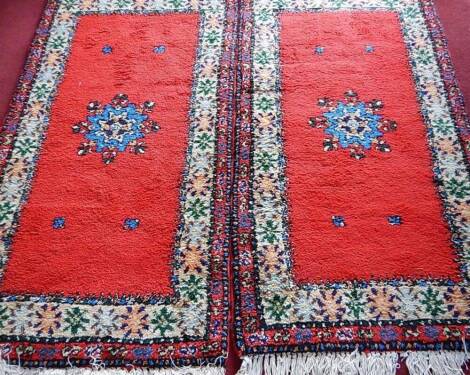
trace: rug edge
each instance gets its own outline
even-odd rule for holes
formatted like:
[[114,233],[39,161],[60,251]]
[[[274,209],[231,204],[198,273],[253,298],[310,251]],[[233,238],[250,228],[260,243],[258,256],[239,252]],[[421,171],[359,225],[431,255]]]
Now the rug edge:
[[207,365],[182,367],[160,368],[138,368],[134,367],[128,368],[105,368],[100,364],[92,365],[92,367],[49,368],[30,368],[19,365],[13,365],[4,360],[0,359],[0,374],[5,375],[96,375],[157,375],[225,375],[225,366]]
[[[5,111],[4,117],[0,119],[0,134],[2,137],[8,135],[8,125],[18,122],[23,112],[28,100],[31,89],[36,77],[42,58],[45,44],[46,44],[50,34],[50,29],[57,10],[57,0],[46,0],[43,6],[37,23],[29,44],[26,50],[24,63],[19,70],[19,74],[17,78]],[[0,155],[0,181],[2,180],[5,167],[10,157],[13,144],[16,139],[16,128],[11,135],[11,142],[4,140],[0,141],[0,145],[6,148],[5,155]],[[40,50],[40,55],[37,57],[36,50]],[[26,92],[26,96],[21,94]]]
[[[425,15],[426,29],[429,33],[433,43],[442,43],[446,54],[438,62],[440,75],[444,74],[444,65],[452,72],[452,80],[446,82],[446,95],[451,89],[456,93],[457,101],[448,101],[453,117],[457,111],[462,117],[464,123],[470,126],[470,111],[467,111],[464,102],[464,96],[458,84],[458,79],[451,58],[451,54],[448,48],[447,39],[444,27],[440,20],[437,7],[434,0],[416,0],[419,5],[421,10]],[[240,317],[240,323],[235,325],[235,330],[237,337],[237,349],[242,355],[243,362],[242,367],[246,365],[244,359],[248,357],[265,356],[265,354],[256,354],[251,350],[254,346],[250,345],[244,333],[244,326]],[[460,353],[461,349],[467,353],[465,346],[470,347],[470,341],[461,340],[455,340],[455,347],[440,346],[441,350],[436,353],[455,352]],[[242,297],[238,296],[235,307],[238,314],[242,313],[243,309],[241,306]],[[381,350],[367,348],[366,350],[370,350],[379,353],[387,353],[386,350],[400,350],[399,348],[389,349],[379,349]],[[238,266],[239,258],[238,252],[235,252],[235,265]],[[236,291],[241,295],[240,289],[240,282],[235,284]],[[459,132],[459,139],[463,140],[461,129],[456,125]],[[467,151],[467,160],[470,161],[470,146]],[[417,349],[417,353],[425,352],[429,349]],[[432,30],[430,25],[434,21],[436,30]],[[420,371],[412,375],[420,375],[428,373]],[[251,4],[251,0],[243,0],[244,4]],[[401,352],[401,356],[404,360],[407,352]],[[467,355],[466,361],[470,361],[470,356]],[[316,352],[308,352],[313,355]],[[460,99],[460,106],[457,104]],[[462,326],[463,323],[456,323]],[[237,271],[235,275],[239,276]],[[406,350],[404,346],[402,350]],[[288,354],[293,352],[285,352]],[[271,375],[268,371],[267,375]],[[350,351],[350,348],[345,349]],[[267,349],[266,347],[261,349]],[[244,375],[244,373],[239,374]]]
[[285,353],[244,356],[242,360],[242,366],[236,375],[315,375],[319,374],[326,375],[356,374],[361,375],[395,375],[397,370],[405,363],[410,375],[443,375],[458,374],[465,375],[462,368],[470,358],[468,351],[425,351],[415,352],[411,351],[405,352],[362,352],[356,351],[348,353],[335,352],[329,353]]
[[[426,27],[433,42],[434,52],[436,58],[438,62],[439,71],[443,81],[449,106],[457,129],[459,133],[459,138],[466,157],[467,166],[470,168],[470,147],[465,147],[465,142],[467,138],[464,133],[464,128],[470,128],[470,104],[465,101],[470,99],[465,97],[460,87],[459,78],[454,65],[451,51],[450,50],[447,35],[437,5],[436,0],[419,0],[420,7],[425,17]],[[439,44],[443,53],[439,53],[437,49]],[[446,73],[450,76],[447,80],[443,78]],[[451,93],[455,94],[453,98],[449,95]]]

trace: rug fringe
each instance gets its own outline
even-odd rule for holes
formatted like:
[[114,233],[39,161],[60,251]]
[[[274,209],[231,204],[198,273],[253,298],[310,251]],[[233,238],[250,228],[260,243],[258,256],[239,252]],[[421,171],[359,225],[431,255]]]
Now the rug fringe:
[[[399,356],[398,352],[368,353],[361,353],[355,351],[351,353],[291,353],[248,356],[243,358],[242,366],[237,375],[243,375],[395,375],[399,364]],[[408,352],[399,354],[404,358],[409,370],[410,375],[453,375],[464,374],[462,367],[469,358],[468,353],[455,351],[423,352]]]
[[357,351],[350,353],[300,353],[274,354],[244,357],[242,366],[237,375],[338,375],[342,374],[379,375],[395,375],[398,364],[398,354],[394,352],[362,354]]
[[16,365],[7,364],[5,360],[0,360],[0,375],[225,375],[225,368],[223,367],[210,365],[197,367],[196,366],[192,366],[177,368],[131,368],[127,369],[109,368],[97,367],[93,368],[75,367],[57,369],[35,368],[27,368]]
[[465,364],[470,358],[469,354],[467,352],[449,351],[443,351],[437,352],[430,351],[426,352],[408,352],[403,354],[410,375],[466,375],[462,369]]

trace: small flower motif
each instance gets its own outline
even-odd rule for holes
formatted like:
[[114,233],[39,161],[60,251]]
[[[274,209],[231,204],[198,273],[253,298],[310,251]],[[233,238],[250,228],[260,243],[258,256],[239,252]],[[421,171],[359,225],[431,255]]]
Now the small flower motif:
[[398,335],[394,328],[390,326],[386,327],[383,327],[380,331],[380,336],[383,341],[393,341],[397,340],[398,336]]
[[295,339],[297,343],[304,343],[308,342],[312,339],[313,335],[311,330],[309,329],[297,329],[297,331],[295,333]]
[[27,331],[31,328],[33,324],[34,314],[34,304],[25,304],[19,303],[15,304],[8,309],[6,308],[8,307],[0,308],[0,329],[7,330],[10,334],[15,335],[25,335]]
[[36,310],[36,315],[33,319],[34,323],[33,326],[38,334],[42,334],[53,335],[55,331],[61,327],[62,314],[60,310],[57,305],[52,305],[52,306],[45,304],[37,311]]
[[178,321],[174,316],[172,311],[165,306],[161,310],[154,312],[153,317],[150,321],[153,327],[153,332],[159,332],[163,337],[167,331],[172,331],[174,328],[174,324]]
[[135,230],[139,227],[140,223],[140,220],[136,218],[127,218],[124,220],[123,227],[126,230],[132,231]]
[[95,335],[99,336],[110,335],[118,329],[118,320],[119,316],[117,314],[115,309],[105,309],[100,307],[96,311],[92,316],[92,323],[91,327],[94,331]]
[[155,54],[161,54],[165,53],[166,49],[167,48],[163,45],[157,45],[159,46],[155,46],[153,50]]
[[112,53],[113,49],[110,45],[105,45],[104,47],[103,45],[102,52],[104,55],[108,55]]
[[316,46],[314,49],[314,53],[318,55],[322,55],[324,53],[325,49],[323,46]]
[[345,227],[346,225],[346,223],[344,217],[340,216],[332,216],[332,223],[337,227]]
[[390,217],[389,215],[387,219],[389,224],[393,226],[400,225],[403,223],[402,218],[401,216],[397,215],[391,215]]
[[207,262],[199,246],[195,245],[188,245],[187,249],[182,253],[182,257],[184,264],[184,273],[193,272],[201,273],[207,264]]
[[52,225],[53,229],[57,229],[56,230],[60,229],[64,229],[65,227],[65,218],[63,217],[57,217],[53,219]]
[[126,311],[121,317],[122,321],[121,330],[125,331],[124,337],[135,336],[142,337],[147,329],[148,331],[149,325],[148,321],[149,317],[144,306],[127,306]]
[[373,53],[375,51],[375,47],[372,45],[366,45],[365,48],[365,52],[368,53]]
[[189,309],[180,315],[180,323],[178,327],[182,333],[183,332],[188,335],[192,336],[196,336],[200,335],[204,331],[205,321],[205,315],[198,312],[198,309]]
[[181,281],[181,288],[180,286],[182,296],[192,301],[196,301],[204,295],[204,290],[205,286],[204,281],[202,277],[196,277],[193,273],[188,278]]
[[287,299],[288,297],[275,294],[272,298],[267,300],[267,305],[265,309],[270,319],[274,319],[276,321],[280,321],[284,318],[288,317],[289,313],[288,311],[292,306]]
[[440,333],[440,330],[434,326],[425,326],[424,331],[425,335],[429,338],[431,339],[435,339],[439,337]]
[[138,347],[133,350],[133,354],[134,354],[136,358],[141,359],[146,359],[150,358],[153,352],[153,349],[149,346],[146,346],[142,347]]
[[90,321],[85,310],[75,307],[70,309],[66,310],[65,315],[64,322],[66,323],[65,330],[70,332],[75,335],[80,332],[85,330],[87,325]]
[[398,310],[398,306],[399,302],[397,296],[392,292],[390,292],[390,289],[385,287],[375,287],[371,289],[371,292],[368,297],[369,306],[369,314],[377,319],[395,319],[395,316]]

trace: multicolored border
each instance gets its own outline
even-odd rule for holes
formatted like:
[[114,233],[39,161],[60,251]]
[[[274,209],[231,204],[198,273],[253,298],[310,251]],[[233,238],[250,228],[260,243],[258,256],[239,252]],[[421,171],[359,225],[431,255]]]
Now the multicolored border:
[[[22,330],[20,323],[31,324],[31,320],[46,322],[46,317],[52,321],[82,319],[80,312],[85,309],[98,316],[103,315],[103,309],[124,311],[116,316],[128,315],[137,318],[143,333],[117,336],[118,330],[111,336],[104,334],[81,335],[75,330],[70,330],[67,335],[48,332],[26,335],[19,333],[0,335],[0,355],[10,363],[30,367],[49,367],[86,366],[98,363],[105,366],[135,366],[156,367],[213,364],[222,365],[226,356],[229,306],[228,301],[228,265],[230,189],[232,163],[230,149],[233,127],[232,123],[234,58],[238,5],[235,0],[217,1],[204,5],[191,1],[172,1],[126,0],[105,2],[111,13],[150,14],[147,10],[156,8],[166,12],[199,12],[202,6],[203,18],[211,16],[211,10],[224,14],[223,26],[220,43],[219,68],[216,74],[216,108],[212,120],[215,124],[214,153],[211,157],[214,169],[211,205],[210,256],[205,291],[207,298],[202,312],[180,299],[178,291],[169,299],[164,296],[105,298],[66,296],[2,296],[3,301],[0,305],[1,324],[0,331],[7,333],[12,328]],[[14,118],[18,123],[22,118],[34,82],[26,86],[31,75],[37,76],[44,57],[48,36],[54,37],[51,29],[40,28],[32,45],[42,42],[40,49],[32,49],[28,62],[35,57],[32,67],[28,63],[17,87],[24,88],[24,95],[16,97],[8,116],[9,125]],[[165,330],[151,331],[149,323],[149,309],[163,311],[168,303],[177,303],[188,312],[183,320],[200,326],[176,331],[169,335]],[[52,0],[47,3],[41,25],[52,25],[60,7],[64,10],[59,16],[67,21],[72,12],[85,12],[79,14],[96,14],[90,1],[65,0],[59,1]],[[16,125],[10,129],[16,131],[5,145],[5,166],[11,161],[17,135]],[[4,175],[9,172],[7,166],[3,171]],[[86,325],[91,325],[90,321],[82,320]],[[183,255],[175,253],[179,258]],[[192,125],[190,131],[195,131]]]
[[468,115],[466,111],[465,103],[463,95],[459,87],[455,72],[448,49],[448,45],[443,28],[432,0],[423,0],[420,4],[423,12],[425,15],[425,20],[432,39],[436,57],[439,64],[442,80],[446,87],[446,92],[448,96],[448,103],[453,113],[453,117],[456,127],[460,134],[460,139],[463,149],[467,156],[468,167],[470,170],[470,123]]
[[7,162],[10,157],[17,131],[18,124],[29,97],[32,85],[40,66],[41,61],[49,35],[50,30],[58,4],[56,0],[49,0],[47,3],[33,39],[23,71],[18,80],[15,92],[11,101],[0,132],[0,177],[3,173],[3,170]]
[[[255,250],[258,244],[254,232],[257,225],[252,213],[253,198],[252,183],[254,170],[253,129],[256,125],[267,132],[271,123],[281,121],[274,110],[271,116],[253,118],[253,94],[256,90],[253,85],[253,45],[255,38],[254,13],[249,4],[246,9],[242,29],[251,36],[245,38],[241,60],[243,82],[239,86],[241,104],[238,109],[240,124],[237,128],[237,191],[233,212],[237,226],[235,230],[235,271],[237,344],[244,354],[295,351],[314,351],[363,350],[419,350],[462,349],[463,342],[470,338],[469,318],[470,312],[466,300],[466,281],[461,285],[448,280],[430,281],[434,285],[440,284],[444,294],[437,293],[437,297],[452,301],[455,309],[447,319],[436,318],[431,314],[411,319],[396,319],[392,310],[387,318],[379,320],[373,311],[368,318],[357,319],[345,318],[344,311],[336,321],[327,320],[309,306],[311,316],[300,320],[294,310],[278,322],[266,316],[266,298],[263,294],[287,296],[287,302],[292,306],[290,287],[314,294],[316,298],[324,298],[324,312],[329,309],[341,309],[345,301],[351,302],[353,297],[344,296],[344,291],[356,293],[368,285],[359,281],[318,286],[310,285],[291,286],[287,279],[266,285],[267,291],[261,291],[260,268],[263,263]],[[432,2],[428,0],[412,1],[390,0],[387,7],[378,7],[375,3],[363,2],[363,9],[368,6],[374,10],[392,10],[395,5],[402,3],[423,12],[434,45],[440,49],[438,54],[440,73],[447,91],[453,93],[449,98],[453,118],[458,128],[462,144],[468,144],[468,121],[464,110],[462,98],[455,81],[445,43]],[[266,6],[266,18],[272,17],[269,12],[290,11],[322,11],[321,1],[311,1],[307,7],[302,0],[293,2],[282,0]],[[406,280],[383,280],[369,290],[369,295],[387,299],[393,297],[387,294],[384,286],[388,284],[393,288]],[[331,1],[329,11],[345,10],[351,1]],[[468,273],[466,252],[458,251],[463,260],[461,269],[465,280]],[[280,270],[267,269],[262,277],[274,280],[272,275],[280,272],[288,273],[289,268]],[[407,285],[408,292],[425,284],[429,280],[419,280]],[[271,61],[279,61],[278,51],[267,55]],[[453,241],[459,249],[464,239],[457,237]],[[259,14],[265,10],[257,1],[257,10]],[[431,299],[434,294],[434,287],[428,286]],[[269,27],[270,32],[276,37],[275,27]],[[352,10],[360,10],[359,0]],[[285,186],[285,182],[278,182],[279,186]],[[279,192],[277,199],[284,200]],[[276,76],[275,72],[265,77]],[[335,301],[342,300],[337,307]],[[413,300],[410,305],[413,311]],[[283,140],[276,138],[281,144]]]

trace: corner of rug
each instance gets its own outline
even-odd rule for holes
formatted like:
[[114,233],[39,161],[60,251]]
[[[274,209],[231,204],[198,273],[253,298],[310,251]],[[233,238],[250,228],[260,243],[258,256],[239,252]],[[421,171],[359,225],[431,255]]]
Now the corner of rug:
[[469,359],[468,353],[456,351],[446,351],[436,352],[428,351],[399,353],[395,352],[377,352],[361,353],[357,350],[351,353],[287,353],[244,356],[242,365],[237,375],[342,375],[346,374],[355,375],[395,375],[397,370],[400,366],[400,354],[409,369],[409,375],[464,375],[462,368]]

